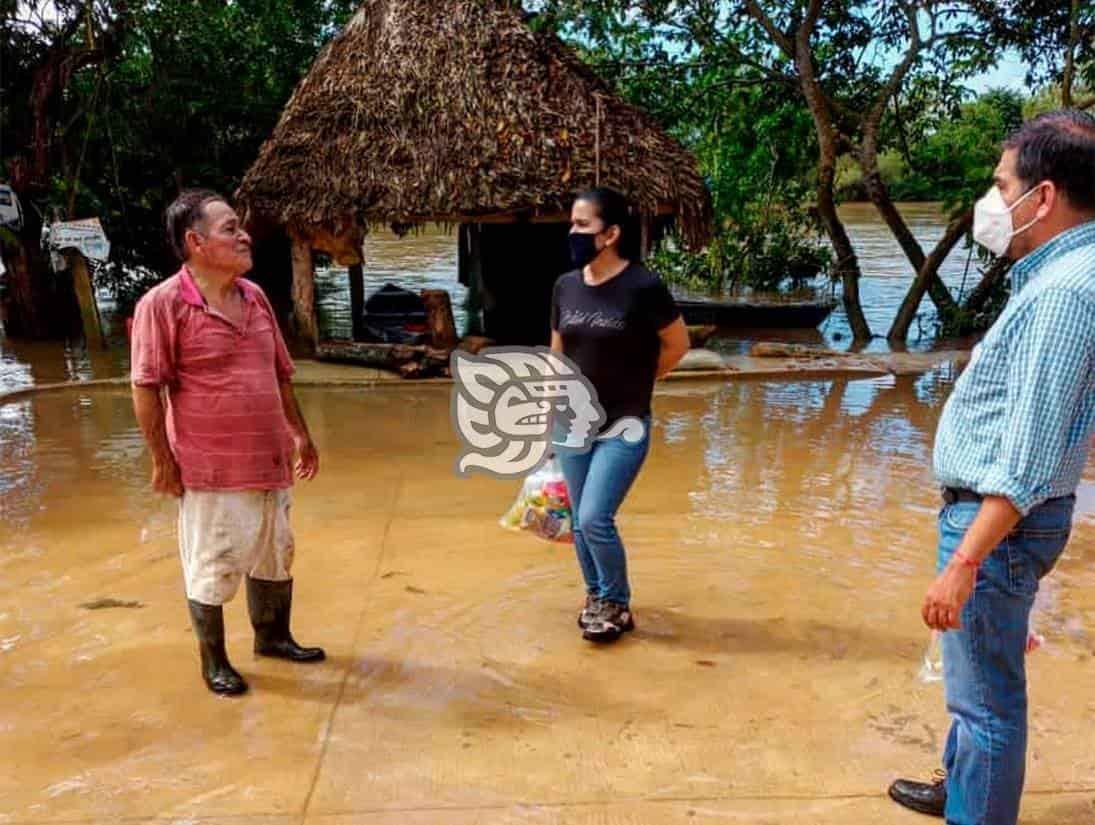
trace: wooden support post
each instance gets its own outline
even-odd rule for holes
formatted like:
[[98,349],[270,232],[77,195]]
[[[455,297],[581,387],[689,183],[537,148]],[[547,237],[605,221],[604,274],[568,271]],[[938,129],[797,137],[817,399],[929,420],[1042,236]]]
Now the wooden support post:
[[455,347],[458,341],[449,293],[444,290],[426,289],[421,291],[421,298],[426,308],[427,322],[431,332],[431,342],[433,347],[439,349],[451,349]]
[[73,283],[81,315],[83,335],[88,348],[106,349],[107,345],[102,326],[89,269],[84,255],[73,249],[68,249],[63,253],[73,274]]
[[364,287],[363,264],[351,264],[348,269],[350,292],[350,297],[352,328],[352,339],[357,342],[365,338],[363,321],[364,307]]
[[483,260],[481,239],[482,227],[478,224],[461,223],[458,238],[458,265],[460,282],[468,288],[463,308],[465,311],[467,335],[482,335],[484,331],[483,311],[484,307],[484,290],[482,270]]
[[642,260],[646,260],[652,252],[653,236],[652,217],[644,213],[641,217],[641,248],[640,252]]
[[315,302],[315,277],[312,250],[308,243],[293,236],[291,252],[293,280],[292,285],[292,293],[293,307],[292,324],[294,335],[304,352],[309,356],[314,356],[319,340]]

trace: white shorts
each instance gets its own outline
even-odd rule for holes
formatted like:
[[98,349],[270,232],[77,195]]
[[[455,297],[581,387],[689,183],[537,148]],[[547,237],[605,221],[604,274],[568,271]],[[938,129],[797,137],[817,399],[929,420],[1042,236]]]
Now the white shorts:
[[289,489],[266,491],[185,491],[180,502],[178,534],[187,598],[211,606],[222,605],[234,597],[245,573],[255,578],[273,581],[289,580],[294,552],[294,541],[289,520],[291,497]]

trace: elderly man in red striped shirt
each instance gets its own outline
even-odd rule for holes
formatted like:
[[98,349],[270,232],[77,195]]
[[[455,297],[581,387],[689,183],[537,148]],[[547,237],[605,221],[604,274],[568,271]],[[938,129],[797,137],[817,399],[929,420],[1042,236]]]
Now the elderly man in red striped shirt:
[[227,659],[222,605],[234,597],[245,574],[255,653],[304,663],[323,660],[323,649],[299,647],[289,630],[294,540],[289,521],[290,495],[294,471],[300,479],[313,479],[318,469],[318,456],[289,382],[294,369],[272,309],[260,287],[241,276],[252,268],[251,240],[226,200],[208,189],[184,191],[166,210],[167,235],[183,266],[174,275],[148,292],[136,306],[132,337],[132,390],[137,419],[151,452],[155,490],[179,497],[179,544],[191,620],[199,642],[203,677],[211,692],[230,695],[246,692],[247,684]]

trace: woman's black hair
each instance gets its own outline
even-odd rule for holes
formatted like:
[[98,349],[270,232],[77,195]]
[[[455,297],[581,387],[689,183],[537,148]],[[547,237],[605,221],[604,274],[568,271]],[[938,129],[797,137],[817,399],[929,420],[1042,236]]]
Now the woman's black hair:
[[596,214],[604,224],[605,230],[614,225],[619,227],[621,235],[617,245],[618,255],[630,261],[637,261],[641,256],[640,246],[641,234],[638,219],[627,198],[616,190],[605,187],[599,187],[582,192],[575,200],[588,202],[593,205]]

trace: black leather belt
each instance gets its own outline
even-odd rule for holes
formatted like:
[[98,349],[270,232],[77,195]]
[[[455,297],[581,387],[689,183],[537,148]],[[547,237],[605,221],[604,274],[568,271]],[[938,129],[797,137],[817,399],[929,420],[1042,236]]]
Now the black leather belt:
[[948,504],[953,504],[959,502],[974,502],[979,503],[983,500],[983,496],[973,491],[966,489],[950,487],[943,487],[942,494],[944,501]]

